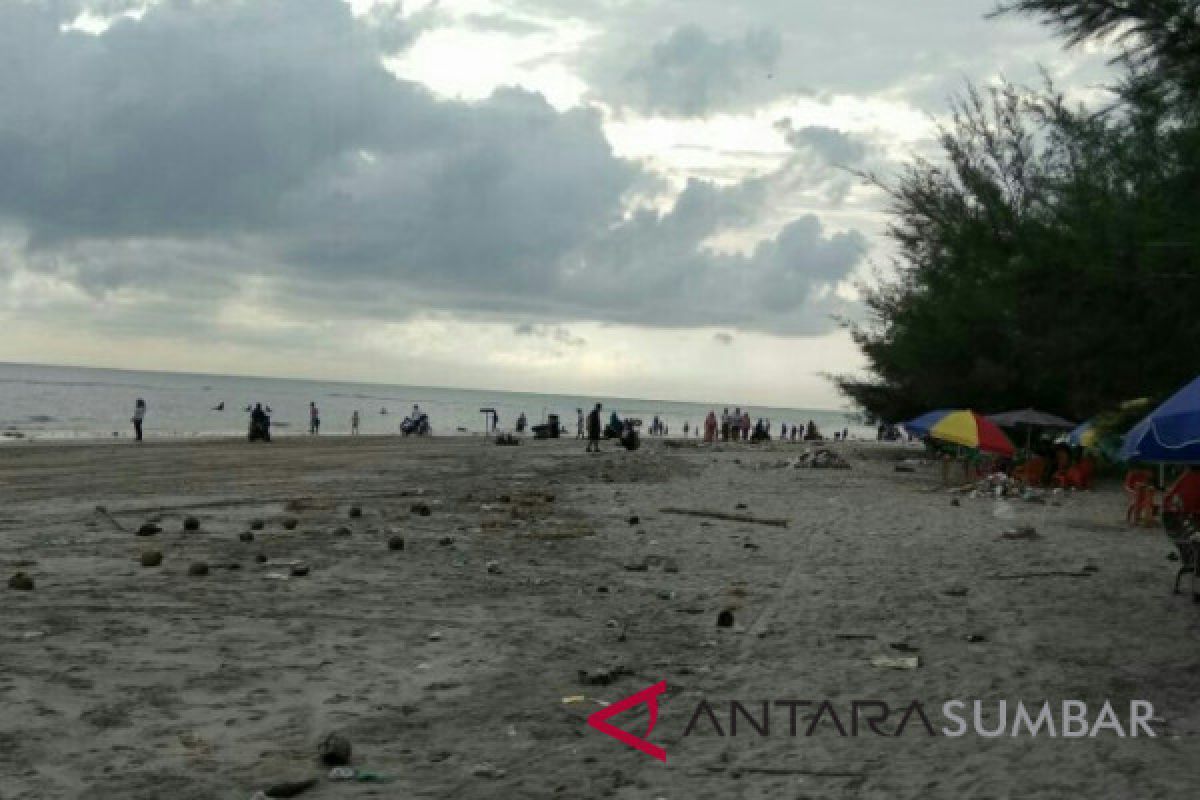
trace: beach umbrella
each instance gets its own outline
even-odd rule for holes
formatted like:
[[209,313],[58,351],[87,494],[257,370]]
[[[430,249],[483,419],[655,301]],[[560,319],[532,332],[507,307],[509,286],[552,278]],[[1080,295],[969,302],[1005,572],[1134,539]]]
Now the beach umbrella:
[[1126,434],[1120,453],[1123,460],[1153,463],[1177,463],[1200,464],[1200,378],[1197,378],[1153,411]]
[[1089,448],[1094,447],[1098,444],[1099,438],[1098,430],[1096,430],[1094,420],[1089,420],[1070,431],[1067,435],[1067,441],[1071,446]]
[[989,415],[988,419],[1001,427],[1016,428],[1022,427],[1067,430],[1074,428],[1076,423],[1053,414],[1033,409],[1022,410]]
[[1004,456],[1011,457],[1015,450],[1008,438],[998,426],[987,418],[969,410],[944,410],[929,413],[905,424],[905,428],[919,435],[924,435],[936,440]]
[[1074,427],[1075,423],[1050,413],[1031,409],[1025,409],[991,415],[987,418],[1002,428],[1026,428],[1026,442],[1025,451],[1029,451],[1031,447],[1033,430],[1036,428],[1058,430],[1068,430]]

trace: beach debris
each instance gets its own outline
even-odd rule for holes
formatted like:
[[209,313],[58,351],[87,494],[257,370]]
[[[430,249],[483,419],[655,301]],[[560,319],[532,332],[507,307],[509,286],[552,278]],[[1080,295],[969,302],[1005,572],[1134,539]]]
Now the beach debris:
[[340,526],[335,528],[332,534],[334,537],[343,538],[351,537],[353,533],[352,529],[347,526]]
[[649,562],[645,559],[641,559],[643,560],[626,563],[623,567],[626,571],[637,572],[646,572],[649,568]]
[[319,742],[317,750],[320,760],[327,766],[335,767],[349,765],[352,755],[352,744],[346,736],[335,732],[330,732]]
[[183,519],[182,526],[183,530],[189,532],[194,532],[200,530],[200,520],[194,516],[188,516]]
[[961,502],[958,497],[954,497],[951,501],[951,507],[961,507]]
[[914,670],[918,668],[920,664],[919,656],[903,656],[899,657],[885,656],[876,656],[871,659],[871,663],[873,667],[881,669],[908,670]]
[[290,580],[290,576],[288,574],[280,572],[267,572],[264,577],[269,580],[286,581]]
[[291,577],[307,577],[310,573],[310,567],[306,565],[296,565],[291,567],[290,573]]
[[250,528],[255,531],[262,530],[265,526],[265,521],[262,519],[253,519],[250,524]]
[[680,572],[680,568],[678,562],[673,558],[667,558],[663,560],[662,569],[664,573],[674,574]]
[[755,551],[759,550],[760,546],[755,543],[751,542],[745,542],[743,545],[744,549]]
[[635,515],[631,515],[627,521],[630,527],[639,525],[641,521],[639,516]]
[[137,535],[144,537],[157,535],[162,532],[161,526],[151,522],[147,522],[140,526],[136,532]]
[[295,797],[315,787],[318,783],[314,778],[305,780],[286,782],[273,785],[267,788],[262,794],[268,798],[288,798]]
[[714,519],[734,522],[738,522],[784,528],[788,528],[789,520],[785,519],[776,519],[755,517],[750,515],[732,514],[714,511],[671,508],[663,508],[661,513],[674,515]]
[[427,517],[431,515],[432,511],[429,505],[425,503],[413,503],[410,509],[413,514]]
[[720,628],[732,628],[734,625],[734,615],[732,609],[724,609],[718,615],[716,625]]
[[269,557],[264,553],[258,553],[255,557],[256,563],[263,564],[267,563]]
[[1030,526],[1023,526],[1023,527],[1006,530],[1000,534],[1000,539],[1013,541],[1020,540],[1035,540],[1041,538],[1034,527]]
[[905,464],[899,464],[894,467],[894,471],[898,473],[916,473],[916,468],[912,466]]
[[388,549],[392,551],[403,551],[405,548],[405,540],[403,536],[395,535],[388,539]]
[[356,505],[357,506],[351,506],[348,511],[348,516],[351,518],[358,518],[362,517],[363,513],[361,507]]
[[587,699],[585,695],[572,695],[563,697],[561,701],[563,705],[576,705],[584,703]]
[[1057,577],[1080,578],[1088,578],[1092,577],[1094,573],[1085,571],[1081,572],[1057,571],[1046,571],[1044,572],[1035,572],[1006,575],[990,575],[985,578],[989,580],[1022,580],[1033,578],[1046,578]]
[[251,542],[255,540],[255,534],[251,531],[246,531],[239,534],[239,540],[243,542]]
[[521,443],[519,439],[512,434],[508,433],[497,435],[494,443],[498,446],[517,446]]
[[329,780],[336,782],[347,782],[352,781],[360,783],[388,783],[394,781],[395,777],[391,775],[367,770],[356,769],[352,767],[334,767],[329,774]]
[[969,592],[969,588],[964,586],[953,586],[947,588],[942,591],[942,594],[953,597],[963,597],[967,596]]
[[34,589],[35,585],[32,577],[22,571],[18,571],[8,580],[8,588],[13,590],[30,591]]
[[282,519],[281,524],[284,529],[289,530],[294,530],[298,526],[299,522],[297,518],[289,516]]
[[434,642],[441,641],[444,635],[439,631],[433,631],[427,637],[429,641]]
[[736,510],[744,510],[748,509],[748,505],[744,503],[738,503],[735,507]]
[[486,571],[490,574],[501,574],[501,566],[499,561],[493,560],[486,561]]
[[487,763],[474,766],[471,771],[472,776],[488,779],[495,780],[505,778],[506,771],[493,765]]
[[839,454],[824,447],[815,451],[807,451],[791,462],[790,466],[797,469],[804,468],[849,470],[852,466]]
[[875,634],[844,633],[835,634],[835,638],[843,640],[873,640],[877,638]]
[[889,644],[890,648],[899,652],[908,653],[914,653],[919,652],[919,648],[911,645],[906,642],[895,642]]
[[208,564],[204,562],[197,562],[190,565],[188,569],[188,575],[194,577],[207,576],[210,570]]
[[1178,562],[1180,559],[1179,553],[1172,551],[1167,554],[1166,559],[1172,562]]
[[633,675],[632,671],[622,665],[616,665],[609,667],[601,667],[589,669],[578,670],[578,678],[579,682],[586,685],[601,686],[607,686],[624,676]]
[[968,643],[982,643],[987,641],[987,638],[985,636],[977,634],[970,634],[965,637],[965,641]]
[[163,560],[163,552],[156,550],[149,550],[142,553],[140,557],[140,564],[144,567],[157,567],[161,565]]
[[439,545],[443,547],[449,547],[454,545],[456,541],[454,537],[450,536],[443,536],[439,541]]

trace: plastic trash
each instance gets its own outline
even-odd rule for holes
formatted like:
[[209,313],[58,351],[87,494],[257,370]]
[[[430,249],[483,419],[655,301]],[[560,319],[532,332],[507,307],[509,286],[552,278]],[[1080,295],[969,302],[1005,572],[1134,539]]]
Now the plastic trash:
[[914,670],[918,668],[920,663],[919,656],[893,657],[888,656],[877,656],[872,658],[871,663],[873,667],[883,669]]
[[389,774],[343,766],[332,769],[328,776],[331,781],[344,782],[373,783],[386,783],[394,781],[395,777]]

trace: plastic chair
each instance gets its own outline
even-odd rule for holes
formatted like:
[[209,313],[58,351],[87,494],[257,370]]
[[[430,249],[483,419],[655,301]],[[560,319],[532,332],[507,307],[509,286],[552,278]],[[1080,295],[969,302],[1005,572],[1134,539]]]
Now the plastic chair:
[[[1174,592],[1178,593],[1181,579],[1186,574],[1200,575],[1200,538],[1197,534],[1200,529],[1200,473],[1189,468],[1164,494],[1162,508],[1163,525],[1168,537],[1178,550],[1181,564],[1175,579]],[[1193,590],[1193,599],[1200,603],[1200,594]]]
[[1157,492],[1152,483],[1153,477],[1151,472],[1147,470],[1132,470],[1127,473],[1123,487],[1129,499],[1126,515],[1127,522],[1132,525],[1137,524],[1145,518],[1149,524],[1154,524],[1159,508],[1157,496]]

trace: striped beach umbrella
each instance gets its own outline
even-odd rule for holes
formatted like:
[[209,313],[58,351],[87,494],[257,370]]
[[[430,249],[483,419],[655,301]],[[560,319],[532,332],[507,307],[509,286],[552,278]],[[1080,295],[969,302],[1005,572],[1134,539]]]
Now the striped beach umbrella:
[[917,435],[929,437],[936,440],[1003,456],[1010,457],[1016,452],[1011,442],[998,426],[985,417],[969,410],[941,410],[931,412],[904,424],[906,429]]

